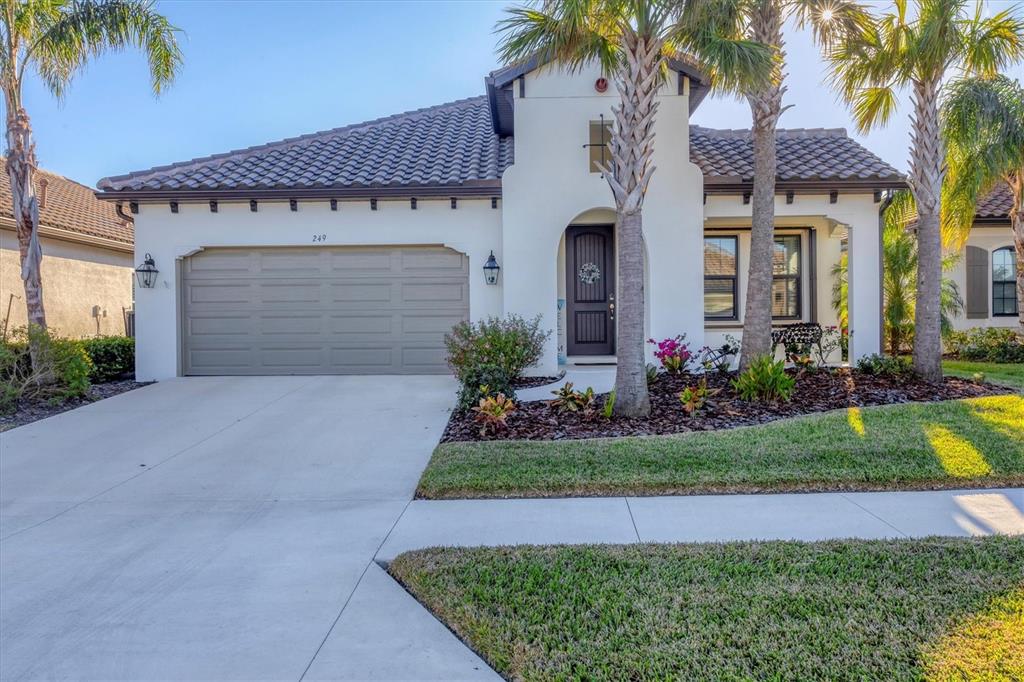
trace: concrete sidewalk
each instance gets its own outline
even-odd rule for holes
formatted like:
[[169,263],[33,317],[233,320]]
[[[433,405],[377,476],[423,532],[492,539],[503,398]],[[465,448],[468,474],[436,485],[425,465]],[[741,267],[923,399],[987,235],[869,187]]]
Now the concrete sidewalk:
[[1005,534],[1024,535],[1024,488],[944,491],[640,497],[491,500],[412,501],[377,554],[378,561],[388,561],[405,551],[433,546],[494,546],[511,544],[685,542],[773,539],[816,540],[844,538],[884,538]]

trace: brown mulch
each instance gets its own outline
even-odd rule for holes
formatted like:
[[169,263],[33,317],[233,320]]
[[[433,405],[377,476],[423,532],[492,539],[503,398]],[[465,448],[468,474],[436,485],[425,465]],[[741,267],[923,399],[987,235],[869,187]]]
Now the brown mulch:
[[[792,400],[778,404],[742,401],[729,384],[736,374],[708,373],[708,388],[721,390],[710,399],[707,407],[691,419],[683,410],[677,394],[688,386],[695,386],[700,378],[691,374],[677,375],[661,374],[656,382],[650,386],[651,412],[649,417],[604,419],[600,410],[605,396],[597,397],[595,414],[588,419],[577,413],[563,413],[541,401],[521,402],[508,420],[508,428],[498,436],[503,440],[552,440],[668,434],[725,429],[765,423],[779,419],[843,408],[916,402],[930,402],[1008,393],[1006,388],[949,377],[941,384],[930,384],[914,377],[890,377],[865,374],[857,370],[835,369],[799,374]],[[482,438],[472,412],[452,413],[441,442],[488,440],[495,438]]]
[[127,379],[91,385],[84,397],[68,399],[53,405],[49,400],[24,400],[20,402],[15,412],[8,414],[0,414],[0,432],[5,431],[58,414],[147,385],[154,382],[137,382],[133,380]]

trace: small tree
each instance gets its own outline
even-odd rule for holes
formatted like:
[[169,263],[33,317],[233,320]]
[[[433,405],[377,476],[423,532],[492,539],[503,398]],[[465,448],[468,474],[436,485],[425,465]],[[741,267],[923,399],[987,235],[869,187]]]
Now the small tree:
[[654,126],[658,105],[655,96],[665,81],[668,59],[688,52],[734,83],[767,77],[771,66],[771,52],[763,46],[718,30],[733,20],[731,3],[721,3],[722,15],[693,22],[689,14],[696,12],[696,0],[564,0],[508,9],[509,16],[497,25],[503,37],[498,49],[504,63],[517,63],[534,56],[576,69],[597,60],[616,85],[620,103],[613,108],[614,122],[609,148],[611,161],[603,171],[616,203],[619,284],[618,299],[618,330],[615,413],[626,417],[647,415],[650,409],[645,361],[643,270],[643,207],[645,194],[653,173]]
[[960,80],[949,85],[942,108],[943,134],[947,142],[947,181],[944,189],[943,232],[947,242],[959,250],[968,238],[976,211],[977,200],[1003,181],[1009,186],[1013,198],[1009,212],[1016,253],[1016,285],[1019,322],[1024,327],[1024,89],[1019,82],[1001,75],[993,78],[973,78]]
[[941,381],[941,293],[942,251],[940,225],[945,154],[939,116],[939,102],[944,80],[952,69],[966,75],[994,76],[1000,69],[1024,57],[1024,26],[1014,6],[984,18],[982,2],[978,1],[970,12],[967,0],[915,0],[915,13],[908,13],[907,0],[894,0],[892,11],[844,36],[829,56],[834,85],[851,106],[857,128],[863,132],[890,121],[898,106],[897,90],[903,87],[911,88],[913,105],[909,184],[916,202],[918,255],[915,315],[914,370],[928,381]]
[[56,97],[62,98],[76,73],[92,58],[111,50],[119,50],[132,46],[144,50],[148,58],[153,89],[157,93],[172,80],[182,60],[175,36],[177,30],[146,0],[3,0],[0,4],[0,79],[6,106],[6,168],[11,188],[14,218],[19,247],[29,326],[46,329],[40,270],[42,255],[39,238],[39,207],[32,178],[37,165],[30,118],[23,104],[23,85],[27,70],[31,68]]

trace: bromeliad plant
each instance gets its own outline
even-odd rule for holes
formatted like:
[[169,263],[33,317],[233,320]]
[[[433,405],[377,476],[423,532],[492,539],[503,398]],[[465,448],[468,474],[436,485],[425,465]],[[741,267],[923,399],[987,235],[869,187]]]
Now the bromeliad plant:
[[672,338],[668,338],[661,341],[656,341],[652,338],[647,341],[656,347],[654,355],[661,363],[663,368],[670,374],[678,374],[685,371],[693,356],[685,342],[686,335],[682,334]]
[[480,432],[481,436],[495,435],[507,428],[507,419],[516,409],[515,403],[503,394],[499,393],[497,395],[480,399],[479,404],[472,409],[476,413],[475,421],[481,425]]

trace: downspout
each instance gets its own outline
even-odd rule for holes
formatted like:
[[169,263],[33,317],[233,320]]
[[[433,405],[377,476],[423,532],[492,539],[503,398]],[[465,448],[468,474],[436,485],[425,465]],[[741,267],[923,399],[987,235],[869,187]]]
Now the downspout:
[[118,216],[127,223],[133,223],[133,218],[129,215],[124,213],[123,208],[122,202],[119,201],[115,203],[115,211]]

